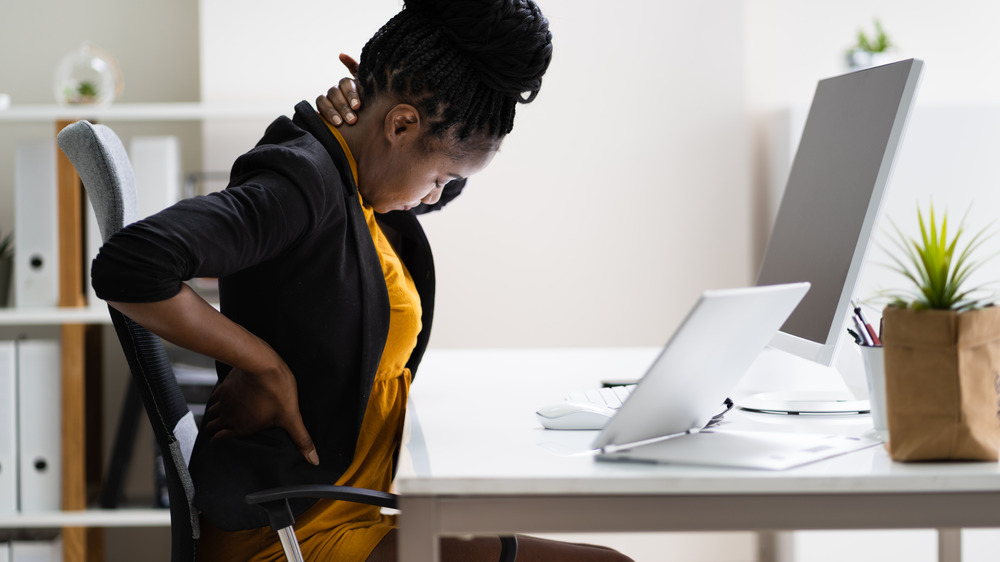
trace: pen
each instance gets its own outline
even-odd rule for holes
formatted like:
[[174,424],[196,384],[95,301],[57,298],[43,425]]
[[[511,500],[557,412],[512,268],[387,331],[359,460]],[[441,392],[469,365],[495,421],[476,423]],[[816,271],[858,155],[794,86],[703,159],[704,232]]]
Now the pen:
[[859,332],[863,342],[861,345],[870,346],[875,345],[869,333],[866,329],[864,325],[855,313],[852,318],[858,331]]
[[848,333],[854,338],[855,343],[859,345],[863,345],[864,341],[861,337],[857,332],[850,328],[847,328]]
[[864,316],[860,306],[855,306],[854,311],[861,323],[864,329],[869,335],[873,345],[880,346],[881,342],[877,334],[869,322],[868,323]]

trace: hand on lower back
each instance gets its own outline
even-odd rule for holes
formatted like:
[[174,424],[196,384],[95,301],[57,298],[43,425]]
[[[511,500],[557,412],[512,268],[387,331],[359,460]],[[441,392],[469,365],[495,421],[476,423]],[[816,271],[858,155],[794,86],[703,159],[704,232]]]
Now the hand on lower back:
[[306,459],[314,465],[319,464],[314,445],[304,425],[298,404],[297,387],[294,377],[286,368],[283,372],[262,374],[233,369],[215,389],[205,414],[204,429],[213,439],[248,436],[269,428],[276,427],[284,429]]

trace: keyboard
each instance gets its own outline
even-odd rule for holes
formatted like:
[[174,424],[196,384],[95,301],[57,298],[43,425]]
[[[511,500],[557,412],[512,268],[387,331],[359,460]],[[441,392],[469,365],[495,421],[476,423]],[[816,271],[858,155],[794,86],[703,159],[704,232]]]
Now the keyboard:
[[619,409],[637,385],[631,384],[629,385],[620,385],[572,392],[565,397],[566,401],[579,402],[588,402],[609,407],[613,409]]

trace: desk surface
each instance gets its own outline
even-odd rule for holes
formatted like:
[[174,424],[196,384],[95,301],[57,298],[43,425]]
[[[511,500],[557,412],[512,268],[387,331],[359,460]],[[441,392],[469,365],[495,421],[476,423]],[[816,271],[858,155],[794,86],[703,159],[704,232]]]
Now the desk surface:
[[[542,430],[533,413],[538,406],[560,399],[569,391],[596,387],[602,378],[638,378],[655,357],[656,349],[541,350],[435,351],[427,354],[412,387],[406,442],[395,484],[400,495],[400,545],[407,561],[433,562],[439,559],[437,536],[539,532],[609,532],[743,530],[1000,527],[1000,471],[997,463],[939,463],[905,464],[892,462],[880,446],[785,471],[775,472],[716,468],[596,462],[588,449],[597,432]],[[727,415],[729,423],[784,431],[858,434],[871,428],[869,416],[781,416],[735,411]],[[782,381],[787,390],[828,390],[838,381],[824,380],[816,373],[796,373],[795,380]],[[775,389],[775,378],[750,372],[733,396]],[[960,549],[941,550],[940,560],[959,561]]]
[[[542,429],[532,412],[539,406],[559,400],[567,391],[597,387],[601,379],[639,377],[655,357],[656,349],[569,349],[561,350],[506,350],[434,351],[427,354],[412,388],[408,441],[396,483],[400,494],[459,495],[489,491],[495,494],[735,494],[784,493],[791,494],[845,492],[878,493],[940,491],[1000,491],[1000,466],[996,463],[934,463],[908,464],[893,462],[881,446],[780,472],[687,466],[658,466],[594,461],[590,449],[596,431],[555,431]],[[779,416],[734,410],[727,415],[728,423],[777,431],[860,434],[872,426],[869,416]]]

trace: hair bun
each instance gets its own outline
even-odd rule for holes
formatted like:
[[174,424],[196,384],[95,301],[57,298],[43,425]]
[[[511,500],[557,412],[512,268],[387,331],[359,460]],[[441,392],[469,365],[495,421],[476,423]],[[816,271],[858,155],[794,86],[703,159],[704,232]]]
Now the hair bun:
[[524,104],[532,101],[537,94],[552,55],[551,34],[548,28],[548,22],[539,9],[531,0],[406,0],[405,7],[415,15],[437,24],[458,50],[464,53],[478,72],[484,84],[493,90],[515,97]]

